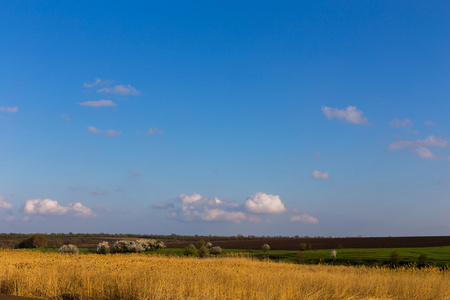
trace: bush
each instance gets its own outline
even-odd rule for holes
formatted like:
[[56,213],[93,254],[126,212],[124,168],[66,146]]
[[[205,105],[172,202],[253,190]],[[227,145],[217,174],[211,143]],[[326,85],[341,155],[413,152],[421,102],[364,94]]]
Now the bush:
[[192,244],[191,244],[185,248],[184,249],[184,255],[189,256],[195,256],[197,252],[197,248]]
[[77,246],[70,244],[66,245],[64,245],[59,248],[59,253],[66,253],[75,254],[79,254],[79,250]]
[[427,264],[428,260],[428,256],[425,254],[421,254],[418,259],[419,261],[419,263],[421,266],[425,266]]
[[203,245],[199,248],[198,252],[198,256],[204,258],[202,257],[207,257],[209,254],[209,252],[205,245]]
[[154,251],[166,247],[164,243],[161,241],[160,241],[153,239],[139,239],[135,241],[135,242],[142,246],[144,249],[144,251]]
[[96,251],[98,253],[105,254],[110,252],[110,247],[108,242],[106,241],[102,241],[104,242],[100,242],[97,246]]
[[307,243],[300,243],[300,251],[306,251],[306,246],[307,248],[306,244]]
[[270,250],[270,246],[267,244],[263,244],[261,248],[262,250],[266,252]]
[[212,243],[211,242],[207,242],[205,246],[209,249],[210,248],[212,247]]
[[204,240],[202,239],[200,239],[197,243],[197,248],[200,249],[201,247],[206,245]]
[[216,247],[212,247],[210,250],[210,254],[215,255],[223,254],[222,253],[222,248],[217,246]]
[[335,261],[336,260],[337,252],[336,250],[332,250],[330,253],[330,258],[334,259],[332,260]]
[[306,261],[305,256],[305,254],[301,251],[297,253],[296,258],[296,262],[300,264],[304,263]]
[[33,234],[32,236],[25,240],[20,243],[19,242],[18,248],[43,248],[47,246],[48,242],[46,235],[38,233],[37,234]]
[[398,251],[396,250],[395,250],[390,253],[390,259],[389,261],[392,266],[398,266],[401,260],[401,257]]
[[145,251],[145,249],[141,242],[126,240],[119,240],[114,243],[111,247],[111,252],[116,253],[139,253]]

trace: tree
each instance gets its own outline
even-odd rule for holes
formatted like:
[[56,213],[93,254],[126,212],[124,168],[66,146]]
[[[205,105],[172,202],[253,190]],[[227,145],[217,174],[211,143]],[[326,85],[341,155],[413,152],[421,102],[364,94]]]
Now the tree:
[[47,246],[48,242],[46,235],[38,233],[37,234],[33,234],[32,236],[25,240],[20,243],[19,242],[18,248],[43,248]]
[[209,250],[205,247],[207,246],[203,245],[199,248],[198,252],[198,256],[204,258],[202,257],[207,257],[209,254]]
[[428,260],[428,256],[425,254],[421,254],[418,259],[421,266],[425,266],[426,265]]
[[191,244],[185,248],[184,249],[184,255],[189,256],[195,256],[197,252],[197,247],[196,249],[195,245]]
[[262,250],[266,252],[270,250],[270,246],[267,244],[263,244],[261,248]]
[[392,266],[398,266],[401,260],[401,257],[398,251],[396,250],[395,250],[390,253],[390,261],[389,261]]

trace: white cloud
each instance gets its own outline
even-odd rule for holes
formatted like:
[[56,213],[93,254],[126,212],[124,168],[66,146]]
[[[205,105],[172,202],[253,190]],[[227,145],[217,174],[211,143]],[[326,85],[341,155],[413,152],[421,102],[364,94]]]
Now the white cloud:
[[96,215],[92,210],[84,206],[79,202],[74,203],[70,203],[66,206],[59,205],[57,201],[49,199],[31,199],[27,200],[24,206],[24,213],[30,215],[72,215],[76,217],[95,217]]
[[113,87],[107,87],[97,90],[97,92],[102,93],[110,93],[122,95],[138,95],[141,93],[140,92],[130,85],[117,85]]
[[71,121],[71,119],[68,115],[64,114],[61,114],[61,118],[66,121],[69,122]]
[[163,130],[160,129],[155,127],[156,128],[150,128],[147,130],[143,132],[138,131],[139,134],[147,135],[147,136],[160,134],[161,135],[163,134]]
[[423,147],[420,147],[413,150],[413,151],[423,158],[427,159],[436,160],[440,158],[434,154],[427,148]]
[[103,134],[104,136],[111,137],[116,137],[120,135],[121,135],[122,132],[121,131],[111,130],[102,130],[97,128],[93,126],[89,126],[88,128],[87,126],[87,130],[92,133],[97,134]]
[[210,209],[207,207],[201,212],[194,211],[193,213],[194,215],[199,217],[201,220],[206,221],[229,221],[239,223],[247,218],[243,212],[237,211],[226,211],[222,209],[216,208]]
[[298,222],[306,224],[318,224],[319,222],[320,221],[316,218],[312,216],[305,213],[304,214],[291,217],[290,220],[292,222]]
[[313,177],[316,178],[327,180],[331,177],[330,176],[328,172],[321,172],[317,170],[316,170],[312,172]]
[[0,209],[12,209],[13,207],[13,205],[12,204],[7,202],[4,198],[4,197],[0,195]]
[[83,106],[98,107],[107,107],[116,106],[117,104],[110,100],[100,100],[96,101],[88,101],[79,103],[79,105]]
[[430,121],[426,121],[423,123],[430,126],[434,126],[436,124],[434,122],[429,120]]
[[103,80],[97,77],[93,83],[84,83],[84,87],[91,88],[95,86],[100,86],[109,85],[113,83],[114,81],[107,80]]
[[342,119],[349,123],[358,124],[367,124],[369,123],[367,118],[362,116],[363,112],[357,109],[356,106],[348,106],[347,108],[343,109],[333,108],[325,106],[322,106],[322,110],[325,115],[328,119],[334,119],[332,118]]
[[387,122],[390,124],[391,128],[397,128],[402,127],[411,128],[413,124],[413,122],[408,119],[399,120],[397,119],[392,120],[394,121]]
[[247,217],[244,212],[238,210],[238,205],[235,203],[224,202],[216,197],[204,197],[196,193],[190,195],[186,194],[180,194],[174,203],[160,203],[153,205],[154,208],[163,209],[169,209],[169,212],[165,215],[169,218],[185,221],[204,221],[208,222],[215,221],[222,221],[239,223],[247,219]]
[[278,195],[271,195],[263,193],[256,193],[248,198],[246,202],[245,201],[245,206],[247,210],[253,213],[273,214],[277,214],[282,213],[286,211],[286,209],[283,203]]
[[193,203],[201,200],[204,199],[200,194],[195,193],[191,195],[181,194],[178,196],[178,200],[184,205]]
[[391,143],[388,147],[389,150],[397,150],[405,148],[412,148],[428,146],[442,147],[446,147],[448,146],[448,142],[444,136],[438,137],[432,136],[430,136],[425,139],[421,140],[411,141],[404,140]]
[[0,111],[12,113],[14,113],[18,112],[18,107],[12,107],[8,106],[6,107],[0,106]]

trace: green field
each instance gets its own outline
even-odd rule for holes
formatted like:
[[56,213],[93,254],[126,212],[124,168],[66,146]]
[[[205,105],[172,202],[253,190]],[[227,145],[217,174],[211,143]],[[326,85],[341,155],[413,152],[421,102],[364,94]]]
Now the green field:
[[[335,261],[331,259],[330,254],[331,250],[315,250],[303,251],[281,250],[271,250],[267,252],[260,250],[223,249],[223,254],[232,253],[247,253],[256,258],[295,263],[299,263],[314,264],[323,263],[341,265],[364,265],[373,266],[389,264],[392,251],[397,251],[400,256],[400,265],[416,264],[420,265],[419,256],[423,254],[427,255],[427,264],[442,267],[450,267],[450,246],[445,247],[404,248],[383,248],[361,249],[336,249],[337,253],[337,257]],[[148,254],[152,254],[156,253],[164,255],[175,255],[179,256],[184,255],[184,248],[165,248],[154,252],[145,252]],[[46,252],[56,252],[58,249],[48,248],[39,248],[35,250]],[[96,249],[80,248],[80,253],[94,253]]]

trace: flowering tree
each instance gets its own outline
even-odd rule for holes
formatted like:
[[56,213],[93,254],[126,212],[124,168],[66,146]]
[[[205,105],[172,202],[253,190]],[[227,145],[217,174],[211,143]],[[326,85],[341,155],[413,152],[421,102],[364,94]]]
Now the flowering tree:
[[59,253],[64,253],[79,254],[79,248],[78,250],[77,246],[70,244],[66,245],[64,245],[59,248]]
[[330,257],[334,260],[332,261],[336,260],[337,252],[338,251],[334,250],[330,252]]

